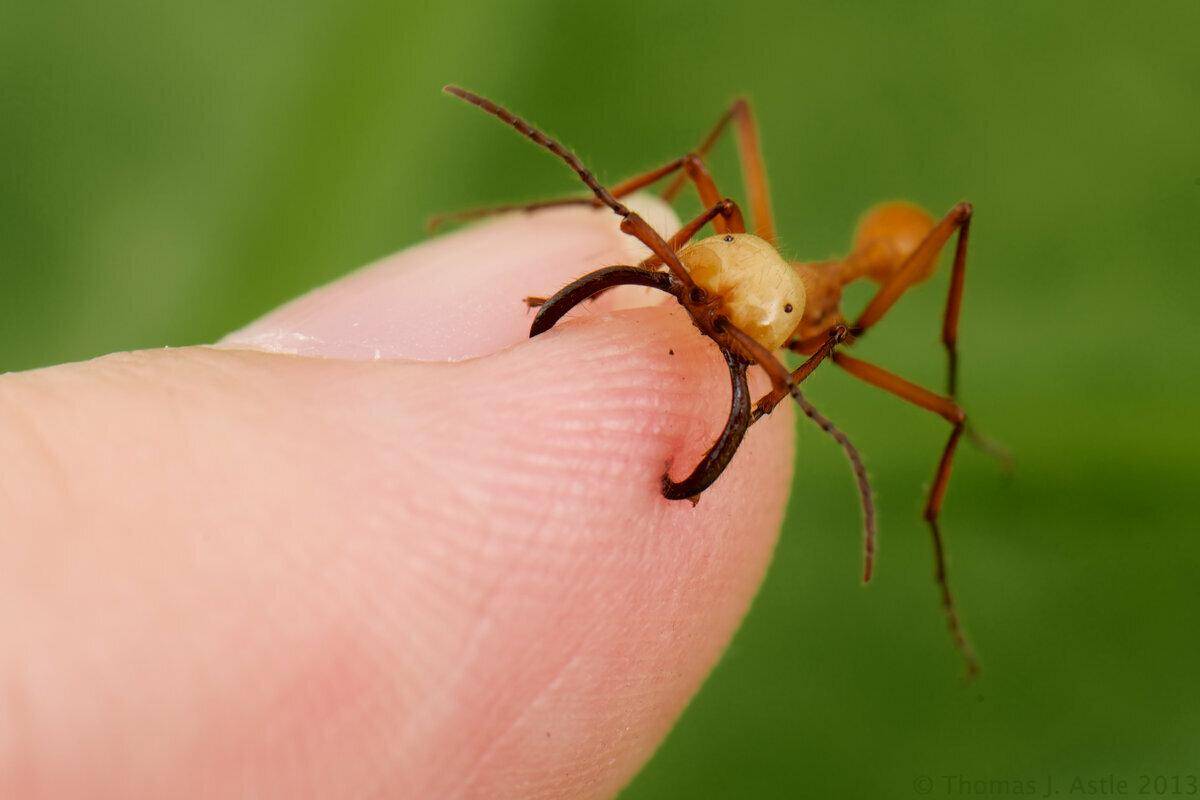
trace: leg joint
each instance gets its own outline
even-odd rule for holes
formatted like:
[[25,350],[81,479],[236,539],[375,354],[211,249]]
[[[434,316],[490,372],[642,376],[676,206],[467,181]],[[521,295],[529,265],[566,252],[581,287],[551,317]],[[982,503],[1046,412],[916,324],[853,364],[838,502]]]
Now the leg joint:
[[690,152],[684,156],[682,160],[684,171],[690,178],[694,179],[706,173],[706,169],[700,156],[694,152]]

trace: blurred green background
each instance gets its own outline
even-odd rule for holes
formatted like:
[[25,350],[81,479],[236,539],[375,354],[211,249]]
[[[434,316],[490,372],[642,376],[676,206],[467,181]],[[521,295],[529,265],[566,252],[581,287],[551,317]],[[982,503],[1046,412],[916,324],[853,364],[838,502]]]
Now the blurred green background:
[[[979,4],[869,4],[535,3],[454,5],[374,2],[36,4],[9,0],[0,12],[0,369],[16,370],[123,349],[210,341],[290,297],[423,237],[422,220],[434,211],[576,191],[568,171],[489,120],[438,93],[454,80],[503,101],[559,135],[610,181],[684,152],[738,92],[756,102],[785,254],[812,259],[843,252],[858,213],[881,198],[908,197],[940,213],[964,197],[976,205],[962,334],[962,396],[981,427],[1013,448],[1019,469],[1006,481],[986,458],[964,447],[943,515],[959,599],[986,673],[965,689],[939,613],[919,501],[947,430],[941,421],[824,369],[809,394],[857,440],[876,479],[882,534],[878,579],[859,586],[859,520],[854,490],[840,452],[810,426],[801,427],[798,474],[785,530],[766,585],[726,657],[665,744],[623,797],[912,797],[923,774],[946,796],[945,774],[973,780],[1122,776],[1200,774],[1200,530],[1194,505],[1200,464],[1196,322],[1200,283],[1200,4],[1010,4],[1002,13]],[[931,387],[943,385],[938,320],[947,278],[945,265],[931,284],[911,294],[863,344],[861,353]],[[733,149],[726,143],[713,158],[722,186],[738,186]]]

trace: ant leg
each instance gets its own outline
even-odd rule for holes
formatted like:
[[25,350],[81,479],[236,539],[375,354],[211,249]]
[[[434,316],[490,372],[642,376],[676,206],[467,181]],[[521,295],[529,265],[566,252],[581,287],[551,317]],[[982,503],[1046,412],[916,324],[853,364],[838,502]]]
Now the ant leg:
[[[709,222],[719,216],[725,219],[730,233],[743,233],[745,229],[743,218],[739,206],[732,200],[727,198],[722,200],[686,224],[669,239],[667,244],[672,250],[677,251],[685,246]],[[640,262],[638,266],[645,268],[652,268],[661,265],[662,261],[657,255],[653,255]]]
[[[943,316],[942,342],[947,354],[947,395],[957,400],[958,356],[957,347],[958,329],[966,267],[966,257],[971,217],[969,206],[966,218],[959,229],[946,305]],[[973,445],[999,462],[1003,471],[1012,471],[1013,458],[1005,447],[980,433],[971,425],[967,425],[964,432]]]
[[[757,235],[771,243],[775,244],[775,231],[766,176],[756,124],[749,102],[739,97],[721,117],[710,132],[693,152],[700,157],[705,156],[732,120],[734,124],[741,165]],[[683,177],[677,177],[663,192],[662,197],[670,202],[677,195],[683,184]]]
[[833,361],[852,375],[915,405],[938,414],[952,424],[953,428],[941,455],[933,483],[924,508],[924,518],[930,527],[935,559],[935,577],[940,590],[942,604],[951,636],[965,663],[968,680],[979,672],[979,664],[959,619],[948,579],[944,545],[939,525],[939,517],[945,493],[950,479],[955,451],[966,424],[966,414],[952,398],[941,396],[870,363],[836,352],[832,356]]
[[[721,197],[710,172],[698,156],[690,154],[642,174],[634,176],[614,186],[610,191],[613,198],[617,199],[625,197],[660,180],[671,173],[682,170],[681,180],[691,180],[695,184],[702,203],[706,206],[715,205]],[[497,214],[515,211],[533,212],[550,208],[569,206],[588,206],[599,209],[603,204],[598,197],[584,198],[572,197],[523,203],[509,204],[437,215],[428,219],[427,228],[431,233],[447,222],[469,221]],[[725,220],[715,220],[714,225],[719,233],[724,233],[733,228],[727,228]],[[744,223],[740,229],[732,232],[745,232]]]
[[958,358],[957,347],[958,325],[961,310],[966,264],[966,257],[972,212],[969,204],[964,213],[964,217],[959,228],[946,305],[943,314],[942,342],[947,354],[947,394],[951,397],[957,397]]
[[[790,386],[794,387],[804,381],[816,368],[823,361],[832,354],[834,347],[844,341],[848,332],[844,325],[838,325],[831,329],[818,349],[790,374]],[[787,388],[783,390],[776,388],[758,401],[754,414],[754,421],[770,413],[775,407],[789,392]]]
[[955,230],[959,230],[959,236],[950,293],[944,318],[943,337],[949,355],[951,383],[955,381],[957,372],[955,347],[966,257],[966,244],[973,207],[968,203],[959,203],[940,221],[933,227],[917,247],[874,295],[850,329],[851,336],[859,337],[880,320],[907,289],[914,285],[929,265],[938,255]]
[[[675,252],[683,247],[709,222],[719,216],[725,218],[732,232],[740,233],[745,231],[740,210],[735,202],[726,198],[689,222],[668,240],[668,247]],[[656,255],[652,255],[637,264],[638,268],[652,269],[662,265],[662,259]],[[547,302],[546,298],[533,296],[525,298],[525,303],[531,308],[540,307]],[[589,299],[594,300],[608,290],[604,289],[592,295]]]
[[662,259],[675,277],[689,293],[699,289],[676,255],[668,246],[665,240],[642,218],[614,197],[581,162],[577,156],[558,142],[509,111],[487,99],[456,86],[448,85],[444,90],[498,118],[528,138],[557,156],[569,166],[600,202],[622,218],[621,230],[636,238]]
[[[436,215],[427,221],[427,230],[434,231],[445,223],[467,221],[507,212],[518,211],[533,212],[549,208],[580,205],[596,208],[602,207],[603,203],[596,197],[572,197],[522,203],[508,204]],[[660,167],[642,174],[634,176],[614,186],[611,193],[614,198],[621,198],[654,183],[666,175],[681,169],[684,160],[680,158]]]
[[[673,251],[677,251],[685,245],[710,221],[719,216],[726,219],[732,231],[736,233],[745,232],[740,210],[735,202],[726,198],[689,222],[668,240],[667,244]],[[643,269],[652,269],[662,265],[662,259],[656,255],[652,255],[638,263],[637,267]],[[539,307],[547,303],[547,298],[534,296],[524,298],[526,305],[531,308]],[[594,300],[609,289],[603,289],[590,296],[589,300]]]
[[[916,276],[923,275],[930,262],[936,258],[956,228],[958,233],[947,299],[943,314],[942,341],[947,357],[947,396],[957,399],[958,369],[957,339],[965,276],[967,250],[973,209],[969,203],[959,203],[930,232],[914,252],[910,254],[897,272],[877,292],[851,329],[852,336],[860,336],[869,328],[878,322],[903,293],[916,282]],[[1004,471],[1012,469],[1012,457],[1004,447],[979,433],[971,426],[967,426],[965,431],[972,444],[999,462]]]

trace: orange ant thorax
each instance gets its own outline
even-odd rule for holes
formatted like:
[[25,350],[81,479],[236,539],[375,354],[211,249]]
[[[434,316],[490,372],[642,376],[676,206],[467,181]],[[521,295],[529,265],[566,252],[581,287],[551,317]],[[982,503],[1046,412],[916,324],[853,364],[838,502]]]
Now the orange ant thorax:
[[844,322],[841,316],[840,305],[845,282],[841,270],[842,261],[831,260],[820,262],[793,262],[793,267],[804,283],[808,300],[805,312],[791,338],[801,341],[817,339],[833,326]]
[[[880,285],[896,274],[933,228],[936,222],[925,210],[911,203],[896,201],[877,205],[863,214],[855,231],[851,253],[843,259],[814,262],[793,262],[793,266],[804,282],[808,301],[805,312],[792,337],[795,341],[814,342],[833,326],[846,323],[840,307],[844,286],[863,278]],[[936,252],[932,252],[930,258],[915,265],[914,284],[929,277],[936,265]]]

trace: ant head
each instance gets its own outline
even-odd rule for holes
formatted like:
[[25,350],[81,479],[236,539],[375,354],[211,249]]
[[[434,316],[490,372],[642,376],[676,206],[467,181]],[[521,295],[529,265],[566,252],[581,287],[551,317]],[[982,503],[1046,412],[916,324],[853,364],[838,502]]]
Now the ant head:
[[721,298],[730,321],[766,348],[773,351],[784,344],[803,316],[806,300],[805,286],[798,272],[782,258],[772,245],[754,234],[721,234],[704,239],[680,251],[679,257],[696,283],[710,294]]
[[[865,276],[878,283],[883,283],[900,268],[904,261],[919,245],[935,224],[933,217],[919,206],[905,202],[895,201],[877,205],[866,212],[860,220],[854,236],[853,252],[848,260],[854,267],[849,277]],[[930,259],[916,280],[925,280],[935,267],[935,259]]]

